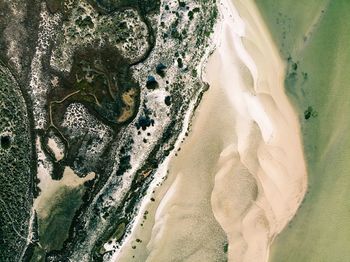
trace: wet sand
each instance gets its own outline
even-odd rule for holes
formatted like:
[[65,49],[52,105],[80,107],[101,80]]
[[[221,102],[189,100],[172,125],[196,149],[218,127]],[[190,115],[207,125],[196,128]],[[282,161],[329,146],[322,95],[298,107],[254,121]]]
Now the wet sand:
[[[205,94],[193,118],[192,129],[181,149],[169,162],[168,180],[161,187],[160,193],[156,195],[157,202],[149,205],[150,222],[146,229],[137,229],[135,235],[142,235],[145,249],[134,261],[225,261],[227,256],[229,261],[267,261],[271,242],[294,215],[305,193],[307,183],[305,164],[300,136],[300,129],[296,115],[284,92],[284,65],[258,12],[252,1],[228,1],[220,1],[219,7],[222,18],[216,32],[217,48],[208,61],[204,75],[205,79],[210,85],[210,89]],[[124,258],[116,261],[125,261],[130,252],[124,252]],[[141,250],[133,253],[140,254]]]
[[[67,188],[72,190],[80,187],[87,181],[91,180],[95,178],[95,173],[91,172],[81,179],[69,166],[66,166],[63,173],[63,177],[59,180],[53,180],[50,173],[51,169],[44,165],[38,165],[37,177],[40,181],[38,185],[40,192],[39,196],[35,199],[34,204],[34,208],[39,216],[43,219],[49,215],[49,211],[52,206],[55,202],[55,199],[59,197],[62,192]],[[44,160],[46,159],[43,152],[41,147],[40,140],[37,138],[36,142],[39,158]]]
[[[307,261],[323,261],[342,262],[350,258],[350,200],[349,195],[350,181],[349,177],[350,169],[350,138],[348,134],[350,127],[349,115],[350,111],[350,76],[349,72],[350,62],[350,36],[349,32],[350,24],[350,2],[322,0],[316,1],[281,1],[268,0],[264,1],[256,1],[275,40],[286,59],[290,56],[293,62],[297,63],[297,69],[290,70],[286,78],[288,94],[298,110],[301,119],[304,148],[308,165],[308,192],[303,201],[302,205],[291,222],[273,242],[269,262],[280,262],[282,257],[284,262]],[[305,119],[304,114],[310,105],[313,109],[313,113],[309,119]],[[293,77],[296,81],[289,81]],[[289,30],[285,33],[287,26]]]

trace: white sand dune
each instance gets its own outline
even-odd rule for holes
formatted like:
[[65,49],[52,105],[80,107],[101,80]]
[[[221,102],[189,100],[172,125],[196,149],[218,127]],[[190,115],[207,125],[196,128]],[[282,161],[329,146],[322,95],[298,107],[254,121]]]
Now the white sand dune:
[[[209,59],[204,75],[210,86],[195,115],[191,132],[177,156],[170,161],[168,179],[164,186],[169,186],[168,192],[164,189],[156,197],[160,202],[154,211],[150,236],[143,235],[148,250],[138,261],[158,262],[163,261],[179,261],[198,262],[225,261],[225,257],[234,262],[264,262],[268,260],[269,248],[274,238],[286,225],[294,215],[305,193],[307,184],[305,163],[303,155],[298,119],[284,92],[284,65],[265,25],[252,0],[223,0],[218,4],[222,18],[217,35],[217,48]],[[224,242],[228,240],[228,254],[224,252]]]
[[[207,69],[208,80],[213,88],[223,88],[231,99],[232,105],[236,112],[234,121],[237,123],[234,130],[237,137],[233,142],[229,154],[220,154],[218,162],[218,171],[215,175],[215,184],[211,198],[214,215],[227,234],[229,242],[229,261],[267,261],[270,244],[274,238],[286,225],[294,215],[306,191],[306,170],[301,143],[300,130],[297,117],[284,92],[284,65],[265,25],[253,1],[248,0],[238,1],[222,1],[220,7],[223,17],[220,43]],[[248,175],[255,181],[247,185],[242,179]],[[246,195],[254,186],[256,190],[256,195]],[[238,196],[234,196],[233,191],[244,191]],[[220,79],[211,77],[220,75]]]

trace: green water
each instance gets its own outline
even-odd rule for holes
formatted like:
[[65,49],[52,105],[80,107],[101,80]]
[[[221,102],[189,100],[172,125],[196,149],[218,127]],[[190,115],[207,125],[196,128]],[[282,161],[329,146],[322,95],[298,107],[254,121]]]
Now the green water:
[[[350,1],[344,0],[335,0],[331,1],[319,0],[297,1],[293,0],[255,0],[288,66],[286,80],[286,89],[299,114],[302,128],[303,140],[308,167],[309,188],[305,199],[296,216],[290,224],[276,239],[272,246],[270,262],[344,262],[350,261]],[[312,115],[305,112],[310,105],[312,109]],[[307,121],[304,115],[308,115]]]

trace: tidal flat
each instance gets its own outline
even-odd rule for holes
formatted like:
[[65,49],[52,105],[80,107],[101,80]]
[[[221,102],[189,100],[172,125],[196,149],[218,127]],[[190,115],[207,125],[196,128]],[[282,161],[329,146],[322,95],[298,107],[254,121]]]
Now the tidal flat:
[[348,117],[350,110],[350,77],[348,70],[350,63],[350,49],[348,44],[350,40],[350,3],[346,1],[309,1],[305,2],[285,1],[257,1],[256,2],[260,9],[287,65],[286,88],[288,94],[298,112],[302,128],[303,141],[308,169],[308,190],[305,198],[296,216],[285,230],[276,239],[272,247],[270,261],[301,261],[346,261],[350,256],[350,251],[348,247],[350,243],[350,202],[348,196],[348,190],[350,186],[349,171],[350,142],[348,132],[350,125]]

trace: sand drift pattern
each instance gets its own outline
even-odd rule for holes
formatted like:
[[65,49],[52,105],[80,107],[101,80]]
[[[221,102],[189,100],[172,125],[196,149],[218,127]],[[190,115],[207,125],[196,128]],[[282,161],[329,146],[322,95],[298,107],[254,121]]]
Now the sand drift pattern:
[[134,228],[133,235],[124,246],[118,261],[125,261],[135,240],[142,238],[145,249],[136,253],[136,257],[142,261],[226,261],[268,261],[269,248],[274,238],[287,224],[295,214],[304,196],[307,185],[306,170],[300,135],[300,129],[297,117],[284,92],[284,73],[285,67],[257,9],[252,1],[227,1],[219,2],[221,18],[214,34],[215,50],[208,60],[205,68],[204,77],[210,86],[196,112],[192,124],[191,132],[179,150],[164,166],[158,175],[164,174],[168,168],[167,182],[156,192],[155,199],[162,199],[153,203],[144,203],[143,209],[151,222],[140,222],[145,229]]

